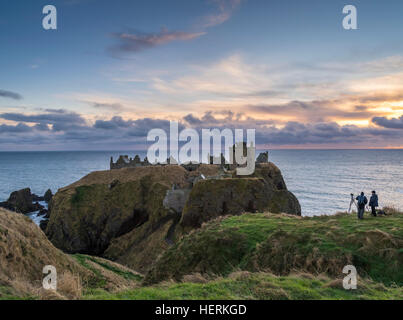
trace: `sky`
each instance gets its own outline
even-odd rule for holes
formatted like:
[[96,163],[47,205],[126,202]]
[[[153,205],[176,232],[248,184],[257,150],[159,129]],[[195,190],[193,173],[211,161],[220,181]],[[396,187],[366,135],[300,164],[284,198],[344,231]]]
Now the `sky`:
[[[156,128],[168,129],[170,120],[180,121],[181,128],[255,129],[257,147],[261,149],[294,148],[403,148],[403,2],[399,0],[365,0],[361,1],[317,0],[50,0],[1,0],[0,5],[0,151],[63,150],[140,150],[147,147],[146,137],[149,130]],[[347,3],[357,7],[358,30],[343,29],[343,8]],[[57,30],[44,30],[42,8],[49,3],[57,7]]]

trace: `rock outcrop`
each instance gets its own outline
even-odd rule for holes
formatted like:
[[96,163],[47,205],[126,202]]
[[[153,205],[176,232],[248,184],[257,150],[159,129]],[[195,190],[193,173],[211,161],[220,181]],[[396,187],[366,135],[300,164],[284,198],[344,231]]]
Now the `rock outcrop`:
[[184,234],[201,226],[202,223],[222,215],[237,215],[246,212],[269,211],[276,213],[285,212],[291,214],[300,215],[301,211],[298,201],[287,189],[280,171],[273,163],[257,164],[255,175],[248,177],[237,177],[234,171],[223,173],[219,165],[201,165],[191,172],[182,167],[175,165],[153,166],[94,172],[75,183],[59,190],[53,197],[50,205],[51,209],[49,222],[46,228],[46,234],[55,246],[69,253],[84,253],[103,256],[121,263],[141,272],[146,271],[160,254]]
[[297,200],[292,194],[285,190],[276,190],[273,184],[262,178],[230,178],[232,179],[212,180],[203,180],[196,184],[192,190],[183,212],[180,224],[183,234],[193,229],[199,228],[203,223],[221,216],[230,215],[238,215],[244,212],[257,212],[270,211],[276,213],[282,212],[293,214],[300,213]]
[[25,188],[11,193],[8,200],[0,203],[0,207],[13,211],[24,214],[36,211],[43,209],[43,206],[33,201],[38,201],[36,196],[32,194],[30,188]]
[[49,203],[51,200],[53,196],[52,192],[49,188],[45,193],[43,197],[45,202]]

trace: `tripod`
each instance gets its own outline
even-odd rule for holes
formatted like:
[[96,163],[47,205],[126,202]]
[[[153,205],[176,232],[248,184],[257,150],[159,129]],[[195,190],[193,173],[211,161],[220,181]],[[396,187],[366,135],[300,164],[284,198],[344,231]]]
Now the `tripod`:
[[348,212],[349,214],[351,211],[353,203],[354,204],[358,211],[358,207],[356,203],[354,198],[354,194],[350,194],[351,198]]

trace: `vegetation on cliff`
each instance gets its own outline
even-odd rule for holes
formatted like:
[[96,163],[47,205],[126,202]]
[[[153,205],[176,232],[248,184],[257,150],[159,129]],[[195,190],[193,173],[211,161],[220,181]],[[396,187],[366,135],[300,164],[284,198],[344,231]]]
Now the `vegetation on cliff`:
[[344,265],[355,265],[360,275],[388,285],[394,284],[403,286],[403,215],[390,211],[391,215],[384,217],[369,217],[359,222],[354,215],[340,214],[335,216],[303,217],[269,214],[247,214],[216,219],[204,225],[201,229],[193,231],[165,252],[146,275],[144,283],[149,284],[171,279],[179,281],[187,274],[196,273],[225,276],[237,270],[244,270],[252,272],[269,271],[277,275],[287,275],[296,270],[318,275],[323,273],[333,277],[341,277]]
[[[0,299],[76,299],[81,297],[83,288],[90,288],[94,287],[104,290],[110,290],[127,289],[131,287],[131,281],[126,281],[126,274],[133,274],[133,278],[140,280],[141,276],[126,268],[100,258],[88,257],[88,263],[86,256],[70,256],[55,248],[36,224],[30,219],[23,215],[0,209]],[[46,276],[42,272],[45,265],[51,265],[56,268],[58,280],[58,292],[47,291],[42,288],[42,279]],[[120,271],[120,276],[115,274]],[[111,268],[115,272],[109,272]]]
[[357,290],[344,290],[341,279],[332,279],[323,275],[316,277],[310,274],[302,273],[295,273],[288,276],[278,276],[268,273],[253,273],[244,271],[232,273],[226,277],[218,277],[208,280],[197,274],[185,277],[184,282],[166,282],[151,286],[145,286],[113,293],[102,290],[89,290],[84,294],[83,299],[92,300],[209,300],[329,300],[403,300],[403,293],[401,287],[395,286],[388,286],[366,279],[360,279]]
[[[38,227],[23,215],[0,211],[0,299],[403,299],[402,248],[403,235],[402,231],[403,213],[389,211],[389,215],[385,217],[370,217],[358,222],[355,216],[345,214],[309,218],[265,213],[221,217],[207,223],[200,228],[183,237],[160,257],[147,274],[143,275],[119,264],[99,257],[80,254],[68,255],[53,247]],[[57,266],[59,279],[57,292],[41,290],[43,276],[42,269],[47,263]],[[350,263],[358,267],[358,290],[344,290],[341,281],[345,275],[341,272],[344,263]]]
[[[403,271],[403,214],[389,209],[387,216],[367,217],[361,222],[353,215],[345,214],[315,217],[301,217],[298,200],[287,189],[279,169],[271,163],[257,166],[255,174],[249,177],[237,177],[232,171],[221,177],[217,166],[200,166],[196,171],[188,171],[179,166],[164,166],[124,169],[91,173],[75,183],[58,191],[50,202],[51,214],[45,235],[31,220],[23,215],[0,209],[0,299],[7,299],[224,299],[402,299]],[[43,268],[46,264],[55,266],[58,273],[58,292],[42,290]],[[347,291],[342,288],[343,268],[347,265],[355,265],[359,275],[358,290]],[[186,196],[167,198],[169,194],[175,194],[176,189]],[[202,174],[213,179],[199,179]],[[178,213],[174,208],[181,208]]]
[[[298,201],[292,193],[288,191],[279,169],[273,163],[259,164],[253,177],[236,177],[235,172],[227,172],[224,179],[218,165],[202,165],[193,171],[189,171],[180,166],[154,166],[94,172],[73,184],[59,190],[52,199],[50,218],[46,230],[47,236],[55,246],[69,253],[81,253],[102,256],[125,265],[139,272],[146,272],[155,261],[157,257],[181,236],[194,229],[200,227],[202,223],[220,216],[231,214],[235,215],[244,213],[269,210],[274,213],[284,212],[299,215],[301,211]],[[185,203],[177,203],[172,207],[165,207],[164,201],[173,188],[184,191],[187,196],[180,198]],[[203,180],[202,175],[212,179]],[[178,212],[174,208],[185,208]]]

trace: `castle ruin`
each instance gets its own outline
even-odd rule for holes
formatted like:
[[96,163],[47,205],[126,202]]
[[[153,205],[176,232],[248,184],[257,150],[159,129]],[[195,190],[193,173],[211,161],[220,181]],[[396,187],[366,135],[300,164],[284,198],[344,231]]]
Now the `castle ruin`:
[[[134,168],[138,167],[151,166],[151,164],[146,156],[142,162],[139,154],[132,158],[127,155],[120,155],[116,162],[113,161],[113,157],[110,158],[110,170],[125,168]],[[208,155],[208,164],[215,164],[220,165],[222,169],[230,170],[234,170],[238,165],[234,162],[235,157],[235,153],[236,145],[229,148],[229,161],[226,160],[225,156],[221,153],[219,157],[215,157],[211,155]],[[201,163],[190,162],[180,165],[189,171],[194,171],[198,169]],[[260,153],[256,160],[256,163],[268,163],[268,151],[264,152],[265,153]],[[253,152],[255,155],[255,148],[252,144],[250,147],[247,147],[245,142],[243,142],[243,156],[247,156],[248,152]],[[157,165],[178,165],[178,162],[172,156],[163,163],[157,163]],[[247,150],[252,149],[254,150]]]

